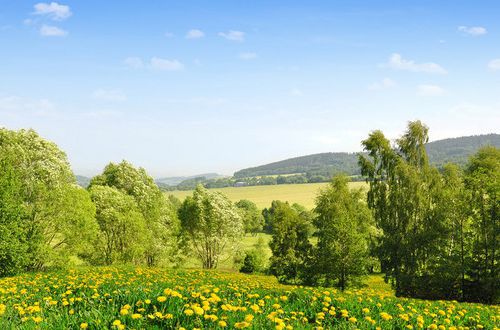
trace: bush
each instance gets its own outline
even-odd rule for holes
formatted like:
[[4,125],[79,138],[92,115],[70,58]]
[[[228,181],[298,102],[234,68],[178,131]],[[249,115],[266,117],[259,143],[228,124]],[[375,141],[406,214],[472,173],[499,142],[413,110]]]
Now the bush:
[[240,269],[240,272],[250,274],[250,273],[254,273],[256,269],[256,259],[253,253],[249,252],[247,252],[242,266]]

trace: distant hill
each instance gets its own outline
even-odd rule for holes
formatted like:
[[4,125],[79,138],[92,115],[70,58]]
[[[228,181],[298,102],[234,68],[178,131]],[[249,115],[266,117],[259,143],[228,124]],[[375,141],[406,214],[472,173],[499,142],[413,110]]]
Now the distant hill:
[[273,175],[317,172],[314,174],[320,174],[328,176],[333,172],[343,172],[354,175],[359,171],[357,163],[357,155],[354,153],[337,152],[335,153],[322,153],[298,157],[288,159],[264,165],[241,170],[234,173],[234,177],[238,178],[258,176]]
[[[360,175],[357,162],[358,158],[356,153],[335,152],[336,153],[322,153],[292,158],[255,167],[243,169],[234,173],[235,178],[253,177],[258,176],[301,173],[305,173],[309,176],[316,175],[330,176],[336,173],[341,172],[351,175]],[[477,151],[481,146],[488,145],[492,145],[500,148],[500,134],[489,134],[483,135],[462,137],[439,140],[428,143],[426,147],[429,155],[430,162],[435,165],[440,166],[448,162],[453,162],[463,166],[467,161],[468,157]]]
[[76,178],[77,184],[84,188],[87,188],[90,183],[91,179],[91,178],[85,176],[77,175],[76,174]]
[[205,173],[207,174],[202,174],[190,176],[167,177],[155,179],[155,181],[158,185],[163,186],[161,185],[168,186],[175,186],[179,184],[184,181],[202,177],[206,179],[213,179],[222,177],[224,176],[216,173]]
[[443,139],[428,143],[426,148],[428,153],[430,162],[435,165],[440,166],[446,163],[451,162],[463,165],[467,162],[468,158],[473,154],[481,147],[487,145],[491,145],[500,148],[500,134],[489,134],[485,135],[481,135]]

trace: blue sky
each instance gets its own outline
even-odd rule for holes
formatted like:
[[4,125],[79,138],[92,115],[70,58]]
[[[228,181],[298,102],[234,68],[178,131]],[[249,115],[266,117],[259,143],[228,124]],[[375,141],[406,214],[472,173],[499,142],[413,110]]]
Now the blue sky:
[[295,156],[328,151],[360,151],[360,141],[372,130],[381,128],[389,138],[398,138],[409,120],[420,119],[430,127],[430,140],[500,131],[500,1],[192,1],[67,1],[49,2],[0,0],[0,125],[13,129],[33,128],[66,151],[76,174],[97,174],[110,161],[125,159],[145,168],[154,176],[184,175],[211,172],[229,174],[238,169]]

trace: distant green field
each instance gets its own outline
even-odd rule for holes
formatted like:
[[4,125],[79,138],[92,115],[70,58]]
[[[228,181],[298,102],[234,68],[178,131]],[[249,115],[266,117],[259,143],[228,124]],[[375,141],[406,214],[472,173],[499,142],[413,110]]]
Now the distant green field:
[[[230,187],[215,189],[214,190],[220,191],[227,195],[229,199],[235,202],[242,199],[247,199],[253,201],[260,208],[269,207],[272,201],[275,200],[287,201],[291,203],[298,203],[308,208],[314,208],[314,201],[318,193],[319,189],[325,187],[326,183],[311,183],[309,184],[292,184],[272,185],[260,186],[238,187]],[[166,194],[171,194],[182,200],[187,196],[192,194],[192,191],[171,191]],[[367,183],[361,182],[351,182],[350,186],[354,188],[365,187]]]

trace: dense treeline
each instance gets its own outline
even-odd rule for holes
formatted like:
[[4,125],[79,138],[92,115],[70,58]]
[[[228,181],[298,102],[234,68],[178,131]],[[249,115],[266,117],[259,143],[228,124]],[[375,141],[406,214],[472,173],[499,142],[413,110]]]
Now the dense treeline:
[[[481,148],[463,168],[450,163],[438,168],[430,164],[426,148],[428,128],[418,121],[409,123],[407,131],[393,144],[379,131],[372,132],[362,143],[365,151],[357,157],[360,171],[370,186],[368,192],[348,189],[348,177],[339,174],[317,196],[315,209],[308,210],[298,204],[276,201],[261,212],[252,201],[244,200],[234,203],[221,193],[198,184],[192,195],[182,202],[163,193],[146,171],[125,161],[108,164],[100,175],[93,178],[86,190],[78,186],[64,153],[54,144],[43,139],[31,130],[12,131],[0,128],[0,277],[21,272],[66,267],[75,261],[92,265],[131,264],[182,266],[188,258],[195,257],[203,268],[215,268],[232,257],[242,272],[268,271],[284,283],[346,287],[359,284],[362,275],[379,269],[393,285],[397,295],[437,299],[452,299],[495,303],[499,301],[498,255],[500,170],[500,149],[491,146]],[[260,239],[254,248],[242,252],[240,243],[244,234],[255,235],[261,231],[270,234],[271,258],[267,261],[264,242]]]
[[[317,183],[322,182],[328,182],[334,174],[322,171],[316,172],[309,172],[305,174],[281,175],[273,176],[263,176],[239,178],[229,177],[209,179],[201,176],[185,180],[175,186],[170,186],[162,184],[158,184],[160,188],[165,191],[182,190],[193,190],[200,184],[208,189],[230,187],[253,186],[271,185],[292,184]],[[363,181],[364,179],[359,175],[355,175],[350,177],[352,181]]]

